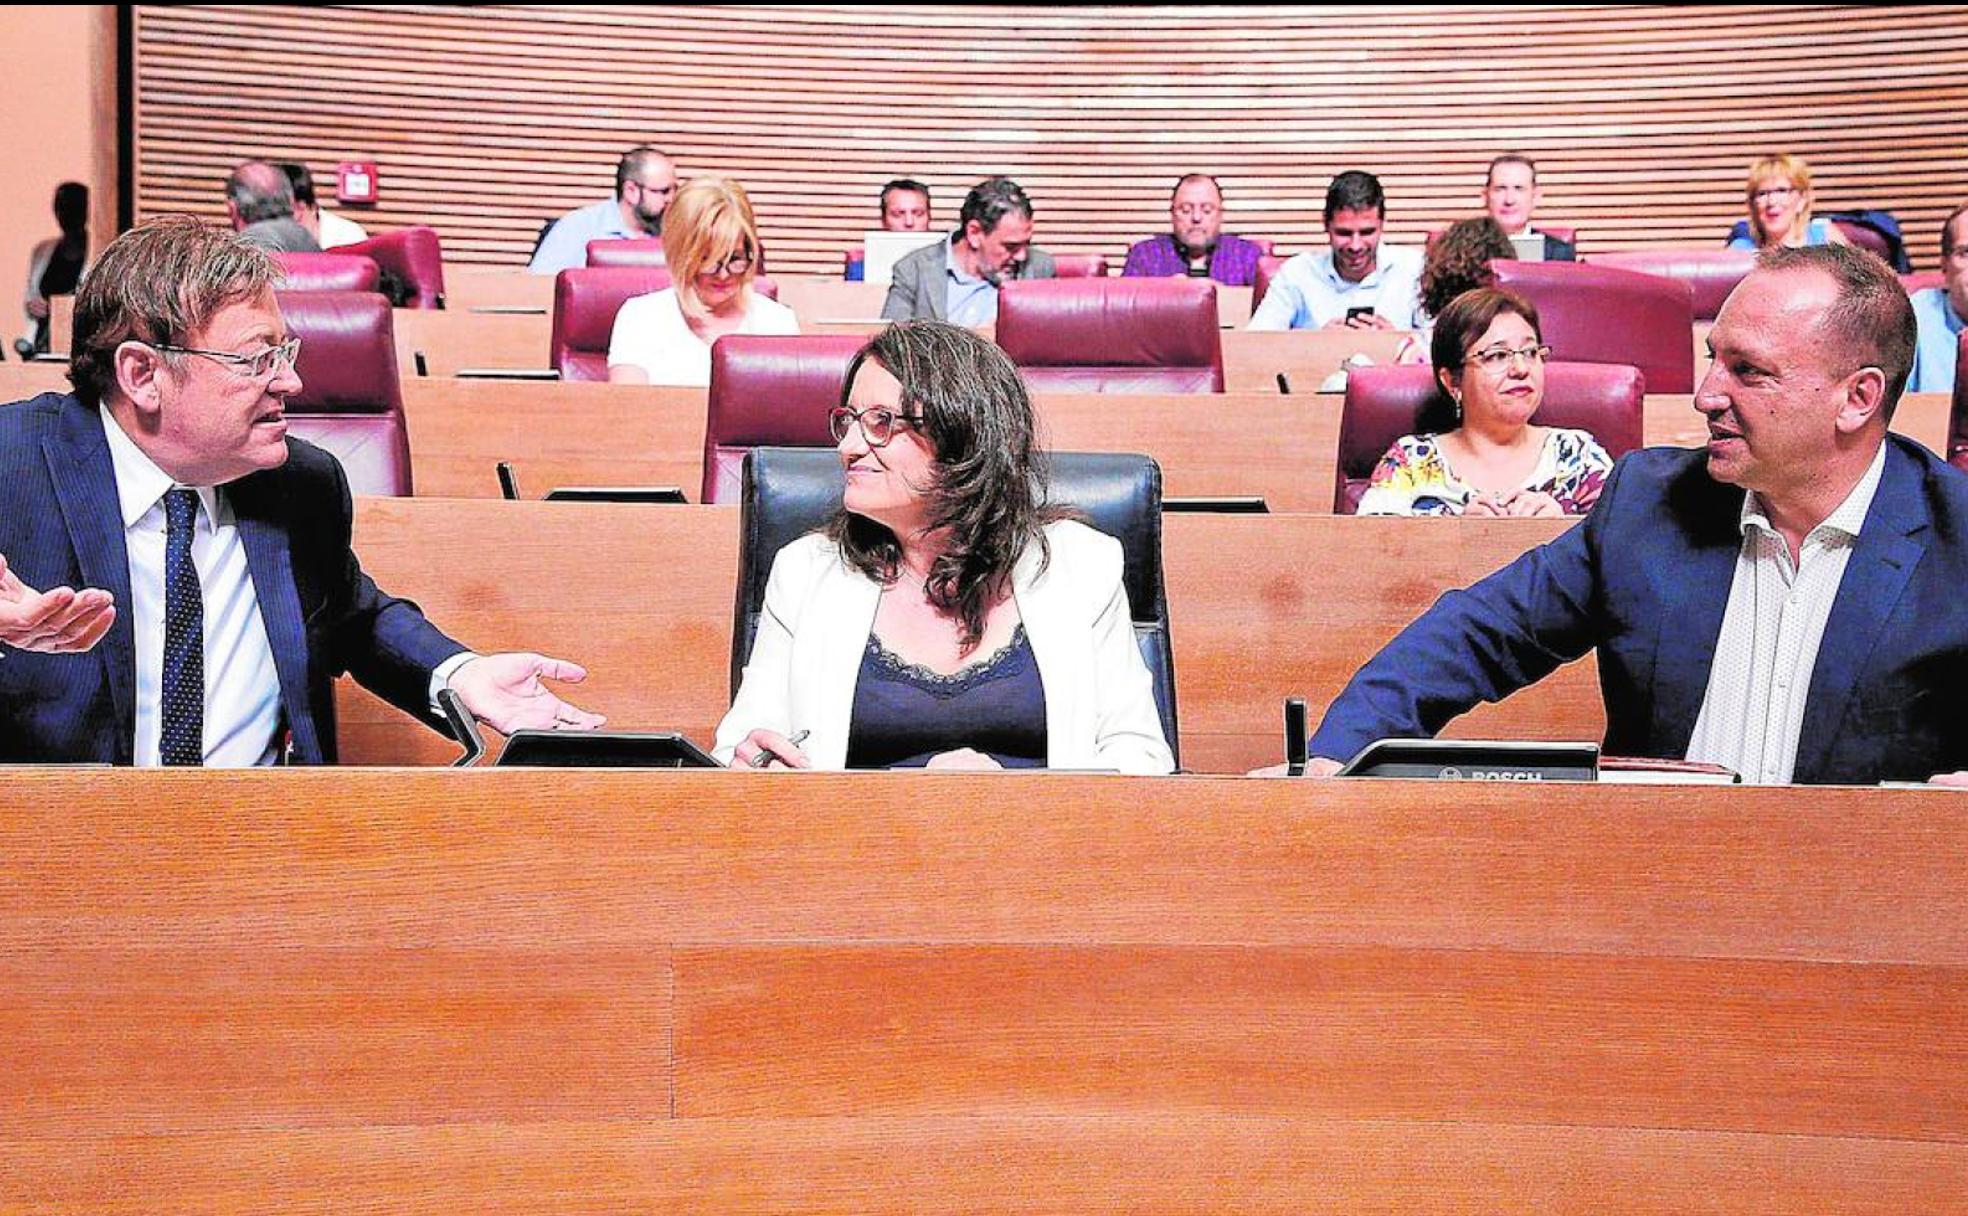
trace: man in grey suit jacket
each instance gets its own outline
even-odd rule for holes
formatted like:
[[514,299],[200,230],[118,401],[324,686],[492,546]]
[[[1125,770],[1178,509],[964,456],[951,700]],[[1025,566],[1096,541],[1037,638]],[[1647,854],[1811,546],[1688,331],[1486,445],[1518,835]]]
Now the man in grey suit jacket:
[[999,286],[1006,278],[1041,279],[1056,276],[1052,256],[1032,244],[1033,208],[1019,185],[1005,177],[992,177],[970,190],[961,209],[958,228],[948,239],[915,252],[897,261],[882,313],[887,320],[933,319],[971,327],[993,324],[996,318]]

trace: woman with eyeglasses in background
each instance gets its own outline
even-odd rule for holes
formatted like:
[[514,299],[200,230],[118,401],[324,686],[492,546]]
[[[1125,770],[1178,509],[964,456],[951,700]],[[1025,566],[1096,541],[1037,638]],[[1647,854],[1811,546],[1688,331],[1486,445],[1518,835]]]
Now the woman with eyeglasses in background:
[[1173,763],[1131,621],[1120,543],[1045,504],[1046,476],[1027,389],[1001,349],[961,327],[921,320],[892,326],[871,340],[848,365],[842,402],[829,415],[845,477],[842,507],[825,528],[782,548],[773,562],[755,640],[735,702],[717,730],[716,756],[733,768],[1075,768],[1166,774]]
[[692,179],[678,191],[665,213],[662,237],[672,287],[625,301],[615,319],[608,356],[610,382],[707,387],[709,382],[711,345],[720,337],[733,333],[780,335],[799,333],[793,310],[753,291],[760,245],[752,208],[741,185],[719,176]]
[[1728,248],[1752,250],[1789,246],[1809,246],[1850,243],[1831,221],[1812,218],[1811,168],[1803,160],[1783,153],[1763,157],[1750,166],[1746,189],[1749,235],[1733,237]]
[[1597,499],[1612,462],[1602,446],[1586,431],[1531,425],[1530,420],[1543,402],[1548,347],[1543,344],[1537,310],[1526,298],[1496,288],[1478,288],[1454,298],[1437,317],[1430,347],[1438,391],[1422,414],[1420,433],[1398,438],[1378,464],[1357,509],[1363,515],[1563,516],[1586,513]]

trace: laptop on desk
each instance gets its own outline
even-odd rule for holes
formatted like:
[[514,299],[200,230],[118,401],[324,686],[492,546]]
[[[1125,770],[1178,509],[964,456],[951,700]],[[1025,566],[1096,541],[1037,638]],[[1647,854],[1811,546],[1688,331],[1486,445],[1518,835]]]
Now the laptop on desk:
[[947,232],[939,231],[915,232],[895,232],[883,230],[872,230],[864,233],[864,281],[873,284],[889,285],[892,281],[894,265],[898,260],[919,249],[947,238]]

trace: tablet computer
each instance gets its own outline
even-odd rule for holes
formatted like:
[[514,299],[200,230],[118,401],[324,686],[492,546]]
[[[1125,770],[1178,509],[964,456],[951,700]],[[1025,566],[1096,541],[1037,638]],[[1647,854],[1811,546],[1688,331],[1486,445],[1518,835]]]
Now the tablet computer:
[[600,502],[656,504],[685,504],[687,500],[682,488],[674,486],[628,486],[612,487],[590,486],[557,487],[545,495],[545,501]]
[[715,759],[683,735],[673,732],[624,732],[527,730],[513,732],[495,763],[499,766],[640,768],[721,768]]

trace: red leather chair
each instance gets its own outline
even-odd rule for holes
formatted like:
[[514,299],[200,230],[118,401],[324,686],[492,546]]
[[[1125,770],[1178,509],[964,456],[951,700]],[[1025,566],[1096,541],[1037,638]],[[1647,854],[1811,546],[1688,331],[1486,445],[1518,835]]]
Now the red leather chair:
[[445,293],[441,245],[435,230],[424,226],[416,226],[369,238],[334,250],[336,254],[366,256],[375,261],[381,269],[402,281],[410,291],[410,297],[403,306],[424,309],[443,309]]
[[1257,264],[1253,285],[1251,308],[1253,315],[1261,303],[1274,277],[1289,259],[1285,257],[1267,255],[1260,258]]
[[847,364],[868,339],[862,335],[792,335],[788,336],[730,335],[720,339],[712,347],[701,502],[722,503],[739,501],[744,458],[754,447],[834,447],[827,420],[829,410],[840,403]]
[[1226,385],[1215,285],[1208,280],[1131,278],[1007,281],[1001,291],[995,340],[1019,367],[1029,386],[1036,391],[1149,393],[1222,393]]
[[281,287],[286,290],[299,291],[327,290],[367,292],[377,292],[380,280],[380,268],[372,258],[334,253],[275,252],[273,256],[284,272]]
[[[672,283],[667,266],[597,267],[563,270],[556,278],[550,345],[550,364],[565,381],[607,381],[607,356],[615,318],[626,299],[667,289]],[[776,299],[776,285],[766,278],[756,278],[752,288],[766,298]]]
[[1751,251],[1702,248],[1653,248],[1596,254],[1590,260],[1591,264],[1645,273],[1686,283],[1691,290],[1694,320],[1714,321],[1727,296],[1755,265],[1757,255]]
[[607,238],[590,241],[586,247],[586,263],[587,267],[666,266],[666,254],[661,240],[652,238],[642,239]]
[[311,441],[336,456],[346,472],[353,494],[408,497],[412,492],[411,458],[398,376],[391,307],[387,298],[375,292],[279,291],[276,299],[290,334],[302,340],[297,370],[304,388],[285,402],[290,434]]
[[1945,286],[1945,271],[1927,271],[1904,274],[1899,276],[1908,294],[1912,295],[1918,291]]
[[556,278],[549,364],[558,370],[563,380],[584,381],[607,381],[607,355],[616,314],[628,298],[660,291],[671,285],[670,273],[665,266],[572,269],[560,271]]
[[1556,359],[1571,362],[1622,364],[1641,368],[1648,391],[1662,393],[1694,392],[1693,297],[1688,284],[1634,271],[1589,263],[1493,261],[1497,286],[1523,295],[1539,309],[1543,340],[1552,347]]
[[[1424,407],[1436,390],[1434,369],[1415,365],[1358,367],[1349,373],[1338,439],[1338,465],[1333,512],[1353,515],[1378,463],[1397,439],[1417,432]],[[1609,364],[1547,363],[1545,398],[1532,420],[1534,424],[1587,430],[1614,459],[1643,445],[1644,380],[1637,368]]]
[[1055,276],[1061,278],[1105,277],[1110,273],[1107,258],[1100,254],[1054,254]]

